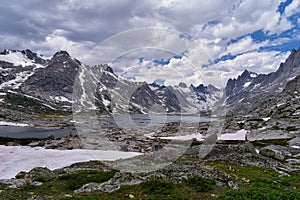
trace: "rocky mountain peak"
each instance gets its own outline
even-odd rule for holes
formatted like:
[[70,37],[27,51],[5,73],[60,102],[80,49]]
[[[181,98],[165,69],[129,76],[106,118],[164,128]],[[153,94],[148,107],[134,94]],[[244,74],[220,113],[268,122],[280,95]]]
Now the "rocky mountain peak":
[[233,95],[233,94],[238,92],[246,87],[251,84],[251,83],[257,76],[257,74],[253,72],[249,71],[247,70],[248,69],[244,70],[242,74],[237,78],[231,79],[231,77],[228,81],[225,89],[226,95],[227,96]]
[[114,74],[114,72],[112,68],[106,64],[104,65],[103,66],[104,71],[110,72],[110,73]]
[[250,73],[247,69],[245,70],[244,71],[241,75],[240,78],[242,79],[246,79],[250,78]]
[[41,56],[36,53],[33,52],[29,49],[25,49],[27,50],[22,50],[21,53],[25,55],[27,58],[35,62],[35,63],[42,64],[46,64],[47,61],[41,57]]
[[0,52],[0,55],[8,55],[10,52],[10,50],[6,49],[4,49],[4,50]]
[[148,85],[154,88],[161,88],[165,86],[161,85],[157,84],[159,83],[154,82]]
[[62,50],[57,52],[56,52],[50,60],[50,61],[49,65],[64,66],[64,64],[71,63],[73,63],[70,65],[77,65],[75,66],[82,64],[74,58],[74,60],[67,51]]
[[207,86],[203,84],[200,84],[196,87],[192,85],[194,84],[191,84],[191,88],[197,93],[206,94],[208,94],[220,91],[220,89],[219,89],[214,86],[210,84]]
[[208,92],[207,86],[203,85],[205,84],[200,84],[197,86],[196,87],[192,84],[191,86],[194,91],[198,93],[200,93],[207,94]]
[[214,86],[210,84],[207,86],[208,91],[211,92],[216,92],[221,91],[221,90]]
[[254,72],[250,71],[249,72],[246,68],[243,73],[238,77],[238,79],[243,80],[248,80],[256,77],[258,75]]
[[187,88],[187,85],[185,83],[181,82],[180,82],[178,86],[182,88]]
[[53,55],[53,58],[65,57],[70,58],[70,56],[68,52],[63,50],[61,50],[57,52]]
[[[293,68],[300,67],[300,47],[298,50],[294,49],[291,52],[290,56],[286,59],[284,63],[281,63],[281,67],[289,68]],[[287,70],[286,68],[285,72]]]
[[292,57],[298,56],[299,58],[300,54],[300,48],[299,46],[298,50],[297,50],[293,48],[289,57],[288,58],[288,59]]
[[27,55],[27,57],[32,57],[37,55],[37,54],[32,52],[30,49],[25,49],[27,50],[22,50],[21,53]]

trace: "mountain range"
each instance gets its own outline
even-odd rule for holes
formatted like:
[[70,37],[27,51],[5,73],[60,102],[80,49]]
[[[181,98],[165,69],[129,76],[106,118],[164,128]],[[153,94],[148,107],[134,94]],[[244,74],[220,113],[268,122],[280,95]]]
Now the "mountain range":
[[175,86],[165,86],[154,83],[138,82],[129,81],[117,76],[111,67],[105,64],[94,66],[89,66],[70,56],[68,52],[64,51],[57,52],[50,58],[43,56],[28,50],[5,50],[0,53],[0,100],[1,110],[0,117],[6,117],[15,111],[27,113],[68,113],[81,111],[85,109],[92,109],[106,113],[120,113],[124,112],[145,113],[204,113],[208,114],[218,105],[229,108],[229,115],[246,114],[250,113],[261,116],[299,116],[299,101],[300,93],[299,89],[300,71],[300,50],[293,49],[285,62],[281,63],[277,71],[267,74],[259,74],[245,70],[241,75],[234,79],[229,79],[225,88],[220,89],[212,85],[205,85],[201,84],[197,86],[181,83]]
[[[225,90],[226,100],[226,105],[230,106],[232,114],[255,114],[258,116],[286,117],[299,116],[300,96],[299,90],[300,62],[300,49],[298,50],[293,49],[291,53],[284,63],[281,63],[278,69],[274,72],[267,74],[257,74],[246,70],[236,79],[229,79]],[[286,110],[286,112],[282,111]]]

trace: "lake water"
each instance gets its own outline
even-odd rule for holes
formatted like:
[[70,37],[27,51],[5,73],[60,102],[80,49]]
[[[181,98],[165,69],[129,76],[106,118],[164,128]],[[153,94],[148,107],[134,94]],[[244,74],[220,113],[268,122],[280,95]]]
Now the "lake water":
[[22,138],[46,138],[51,135],[52,135],[56,137],[62,137],[71,133],[72,135],[76,134],[76,130],[73,128],[53,129],[47,129],[28,127],[6,126],[0,126],[0,136],[3,137]]
[[155,114],[151,115],[139,114],[134,114],[130,115],[116,115],[112,117],[104,119],[106,123],[100,127],[105,128],[139,128],[155,126],[168,123],[177,122],[183,123],[187,123],[208,122],[216,120],[212,118],[193,115],[161,115]]
[[[149,115],[136,114],[132,115],[120,115],[101,119],[101,126],[99,123],[99,128],[141,128],[155,126],[168,123],[175,122],[197,123],[198,122],[208,122],[214,120],[214,119],[206,117],[202,117],[193,115],[182,115],[184,116],[176,115]],[[69,134],[76,135],[77,133],[74,127],[58,129],[48,129],[28,127],[6,126],[0,126],[0,136],[4,137],[23,138],[46,138],[50,135],[57,137],[62,137]]]

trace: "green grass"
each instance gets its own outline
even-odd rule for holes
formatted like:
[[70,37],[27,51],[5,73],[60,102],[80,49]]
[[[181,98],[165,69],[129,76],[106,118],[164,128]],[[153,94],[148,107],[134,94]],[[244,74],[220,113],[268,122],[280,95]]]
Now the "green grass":
[[9,189],[2,192],[3,199],[13,199],[11,200],[20,199],[26,199],[30,197],[30,193],[33,193],[42,197],[48,196],[52,196],[56,199],[64,198],[64,194],[73,194],[74,189],[78,189],[87,183],[92,182],[102,183],[108,180],[114,176],[117,171],[114,170],[105,172],[103,171],[77,171],[70,174],[64,175],[54,179],[45,182],[40,186],[25,185],[18,189]]
[[7,117],[7,115],[5,114],[1,114],[0,112],[0,118],[2,118],[6,119]]
[[[205,192],[199,192],[194,189],[194,179],[192,182],[191,187],[187,185],[188,182],[179,183],[175,184],[158,178],[152,178],[138,185],[125,185],[121,186],[119,190],[109,193],[95,192],[91,194],[89,193],[83,194],[79,197],[62,198],[61,200],[91,200],[98,199],[105,200],[130,199],[129,194],[133,195],[135,199],[140,199],[155,200],[159,199],[168,200],[178,200],[199,199],[208,199],[210,196],[210,194]],[[202,181],[207,179],[201,179]]]
[[[231,190],[226,183],[221,186],[216,185],[216,181],[198,176],[189,177],[180,183],[174,183],[157,178],[152,178],[140,184],[134,185],[122,185],[119,190],[109,193],[98,191],[74,194],[73,190],[77,189],[89,182],[96,182],[100,183],[110,179],[116,172],[116,171],[76,171],[45,182],[40,186],[25,185],[19,189],[11,189],[3,191],[1,195],[6,199],[28,199],[33,193],[40,196],[44,199],[47,196],[53,196],[54,199],[67,200],[103,200],[130,199],[129,194],[134,196],[134,199],[165,199],[169,200],[200,199],[217,199],[211,196],[213,194],[219,195],[218,199],[296,199],[300,199],[300,178],[299,174],[291,174],[291,176],[286,176],[282,177],[279,173],[269,169],[265,169],[253,166],[242,166],[217,162],[206,162],[205,166],[217,169],[224,174],[230,175],[240,188],[239,190]],[[69,194],[74,197],[65,197],[64,194]],[[86,167],[90,167],[88,164]]]
[[116,172],[117,171],[113,170],[109,172],[85,171],[83,171],[79,173],[78,172],[70,174],[64,175],[58,178],[58,179],[63,181],[64,183],[64,187],[69,190],[74,190],[78,189],[84,185],[88,183],[93,182],[99,183],[104,182],[108,180],[114,176]]
[[280,184],[284,185],[285,186],[297,187],[300,188],[300,176],[296,174],[293,175],[288,177],[282,177],[280,180]]
[[208,179],[198,176],[194,176],[189,178],[188,179],[186,182],[187,186],[188,186],[194,189],[198,192],[207,192],[213,190],[214,186],[215,186],[216,182],[215,180]]
[[41,176],[37,178],[36,181],[44,183],[45,182],[47,182],[47,178],[43,176]]
[[152,194],[150,193],[157,194],[170,194],[171,191],[174,190],[175,185],[170,182],[164,181],[160,179],[156,178],[153,179],[149,180],[142,183],[141,182],[141,186],[144,192],[148,194]]
[[100,200],[98,198],[94,197],[86,197],[80,198],[74,197],[70,197],[68,198],[62,198],[59,200]]
[[30,191],[36,189],[36,186],[30,185],[25,185],[21,187],[20,186],[20,191]]
[[278,177],[280,174],[270,169],[266,169],[254,166],[244,166],[232,164],[228,164],[220,162],[208,162],[207,164],[215,168],[224,173],[229,175],[234,178],[235,178],[242,183],[246,182],[242,180],[247,179],[251,181],[261,178],[266,179],[271,179],[275,177]]
[[[228,190],[218,198],[221,199],[231,200],[240,199],[259,199],[263,200],[284,199],[300,199],[300,174],[293,174],[290,176],[285,176],[283,177],[278,173],[270,169],[265,169],[253,166],[243,166],[228,164],[217,162],[211,162],[209,164],[224,173],[229,175],[234,178],[239,185],[241,189],[237,190]],[[245,182],[246,179],[249,182]]]
[[70,197],[68,198],[62,198],[59,200],[100,200],[98,198],[94,197],[84,197],[80,198],[74,197]]
[[294,126],[290,126],[286,128],[286,131],[297,131],[297,128]]
[[[250,200],[254,199],[261,200],[280,200],[284,199],[289,200],[300,199],[300,189],[296,187],[290,188],[292,187],[285,187],[285,186],[281,184],[276,182],[276,183],[262,179],[262,180],[256,182],[249,187],[239,190],[231,190],[227,191],[224,195],[220,196],[219,200],[220,199],[230,200],[241,199],[245,200],[249,199]],[[297,178],[298,182],[299,182],[298,178],[300,177]]]

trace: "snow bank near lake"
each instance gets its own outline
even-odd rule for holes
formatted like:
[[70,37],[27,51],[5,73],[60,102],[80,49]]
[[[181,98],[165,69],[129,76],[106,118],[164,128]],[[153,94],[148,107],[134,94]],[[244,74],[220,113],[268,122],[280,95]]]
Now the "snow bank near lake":
[[13,178],[18,172],[23,171],[28,171],[35,167],[46,167],[52,170],[68,166],[72,164],[77,162],[81,162],[93,160],[110,161],[125,158],[133,157],[141,154],[142,153],[132,152],[111,151],[95,150],[77,149],[71,150],[61,150],[45,149],[41,147],[36,147],[34,148],[26,146],[6,146],[0,145],[0,179],[6,179]]
[[244,141],[246,140],[246,137],[247,131],[243,129],[241,130],[240,130],[234,133],[225,133],[218,136],[218,140],[221,141],[235,140]]
[[194,134],[183,135],[177,136],[173,136],[159,137],[160,139],[173,140],[177,140],[184,141],[191,140],[195,138],[198,141],[202,141],[204,140],[202,135],[198,133],[194,133]]
[[4,121],[0,121],[0,126],[15,126],[26,127],[30,125],[22,123],[8,122]]
[[[218,136],[218,141],[230,141],[234,140],[245,141],[246,139],[246,137],[247,131],[243,129],[233,133],[225,133]],[[192,134],[176,136],[159,137],[157,137],[161,139],[172,140],[191,140],[194,138],[198,140],[199,141],[204,141],[206,137],[198,133],[194,133]]]

